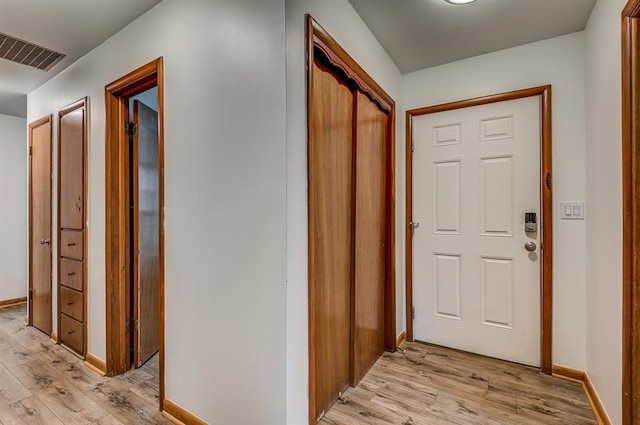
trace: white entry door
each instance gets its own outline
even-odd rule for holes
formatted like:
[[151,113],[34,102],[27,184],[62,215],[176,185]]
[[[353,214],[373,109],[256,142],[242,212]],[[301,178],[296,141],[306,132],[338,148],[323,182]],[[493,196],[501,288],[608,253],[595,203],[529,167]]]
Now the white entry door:
[[[540,96],[520,99],[413,117],[413,221],[420,224],[413,232],[413,267],[414,339],[533,366],[540,366],[541,315],[540,252],[541,218],[540,211]],[[537,232],[525,232],[525,213],[536,213]]]

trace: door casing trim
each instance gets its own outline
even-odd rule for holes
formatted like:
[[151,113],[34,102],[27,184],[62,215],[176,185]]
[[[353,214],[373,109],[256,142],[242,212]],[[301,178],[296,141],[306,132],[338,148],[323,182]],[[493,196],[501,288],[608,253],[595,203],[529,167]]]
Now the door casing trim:
[[106,131],[106,179],[106,283],[106,372],[108,377],[123,373],[128,369],[129,355],[129,337],[125,329],[129,308],[127,301],[128,257],[129,242],[128,219],[129,210],[128,203],[128,144],[124,126],[129,120],[127,98],[157,85],[158,98],[159,214],[159,402],[159,408],[162,412],[165,398],[165,352],[164,325],[165,283],[164,263],[165,254],[164,221],[164,93],[163,58],[160,57],[113,82],[105,87]]
[[640,352],[640,310],[637,306],[640,302],[640,209],[640,193],[638,189],[640,182],[640,111],[636,106],[640,100],[640,57],[640,0],[629,0],[621,14],[622,98],[622,164],[623,240],[622,254],[623,258],[622,331],[622,413],[623,425],[640,425],[640,360],[637,356]]
[[[28,281],[28,325],[33,327],[33,305],[31,297],[31,292],[33,288],[33,262],[32,235],[33,231],[32,227],[33,223],[32,198],[32,156],[28,153],[28,201],[29,205],[28,218],[28,242],[29,246],[28,251],[29,259],[28,271],[29,276]],[[32,133],[34,129],[48,123],[50,124],[50,132],[49,136],[50,150],[50,159],[49,166],[51,171],[50,182],[50,211],[49,209],[51,234],[50,239],[53,235],[53,181],[52,177],[53,171],[53,114],[48,115],[33,122],[28,124],[28,149],[32,149],[33,137]],[[49,256],[50,270],[52,270],[53,264],[52,251]],[[49,276],[49,285],[51,293],[53,295],[52,278],[53,277]],[[53,325],[53,304],[51,307],[51,321]]]
[[553,254],[552,187],[552,126],[551,85],[537,87],[442,104],[409,110],[406,113],[406,218],[405,228],[406,272],[406,319],[407,327],[406,336],[407,341],[414,341],[412,310],[413,306],[413,247],[411,233],[413,194],[412,118],[423,115],[536,96],[541,96],[541,161],[540,178],[542,221],[541,302],[541,370],[546,374],[552,374],[552,348],[553,280],[552,274]]

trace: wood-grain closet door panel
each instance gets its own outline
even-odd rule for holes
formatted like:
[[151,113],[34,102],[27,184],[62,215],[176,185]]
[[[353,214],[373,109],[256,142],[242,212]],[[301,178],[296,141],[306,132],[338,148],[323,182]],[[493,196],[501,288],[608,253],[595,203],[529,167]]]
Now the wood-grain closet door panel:
[[138,243],[137,272],[134,280],[137,309],[135,314],[139,324],[135,334],[134,357],[135,366],[140,367],[158,351],[159,345],[159,182],[158,155],[158,113],[139,101],[134,101],[134,121],[138,126],[138,130],[134,137],[134,175],[136,179],[135,187],[137,194],[135,228]]
[[51,211],[52,200],[51,181],[51,121],[47,121],[40,125],[30,128],[32,154],[31,155],[30,183],[31,203],[31,233],[30,238],[31,268],[30,273],[31,281],[30,306],[31,324],[35,327],[50,335],[52,331],[52,320],[51,241],[52,234]]
[[60,183],[61,187],[60,198],[60,228],[65,229],[74,229],[79,230],[83,229],[84,213],[84,172],[83,168],[84,162],[84,109],[80,108],[63,116],[60,121],[60,138],[63,142],[60,147]]
[[354,385],[358,383],[384,351],[385,319],[385,185],[386,145],[388,131],[388,116],[364,94],[358,92],[356,102],[356,133],[355,248],[355,293],[354,380]]
[[310,275],[313,301],[311,315],[310,334],[315,346],[315,359],[310,359],[315,370],[315,382],[316,418],[329,408],[350,383],[351,329],[352,236],[352,157],[353,94],[350,89],[339,81],[334,75],[313,63],[313,77],[309,88],[312,92],[309,117],[309,223]]

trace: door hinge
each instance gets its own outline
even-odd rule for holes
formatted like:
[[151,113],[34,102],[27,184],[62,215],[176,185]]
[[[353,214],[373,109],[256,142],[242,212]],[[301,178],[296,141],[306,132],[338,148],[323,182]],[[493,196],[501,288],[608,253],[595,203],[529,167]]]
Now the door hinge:
[[31,156],[32,156],[32,152],[33,150],[32,146],[29,146],[29,148],[28,155]]
[[125,323],[125,329],[127,332],[138,331],[139,329],[139,320],[134,320],[133,318],[128,320]]
[[412,138],[411,145],[411,152],[413,153],[415,150],[415,144],[413,139]]
[[415,229],[419,228],[420,224],[419,222],[410,221],[409,223],[410,233],[411,231],[411,235],[413,238],[415,231]]
[[125,122],[125,127],[124,125],[125,131],[125,133],[128,135],[133,135],[137,134],[138,128],[136,123],[132,122]]
[[411,312],[412,310],[412,319],[415,320],[415,307],[412,307]]

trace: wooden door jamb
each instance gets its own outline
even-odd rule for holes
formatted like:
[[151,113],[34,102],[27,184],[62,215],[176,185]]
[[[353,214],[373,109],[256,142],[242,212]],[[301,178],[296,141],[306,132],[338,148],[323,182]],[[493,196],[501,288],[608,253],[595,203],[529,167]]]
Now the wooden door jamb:
[[640,425],[640,360],[637,356],[640,352],[640,310],[637,306],[640,302],[640,211],[638,207],[640,203],[640,111],[637,106],[640,101],[640,63],[638,55],[640,51],[640,0],[629,0],[622,12],[621,32],[622,40],[622,118],[623,224],[623,270],[622,365],[622,413],[623,425]]

